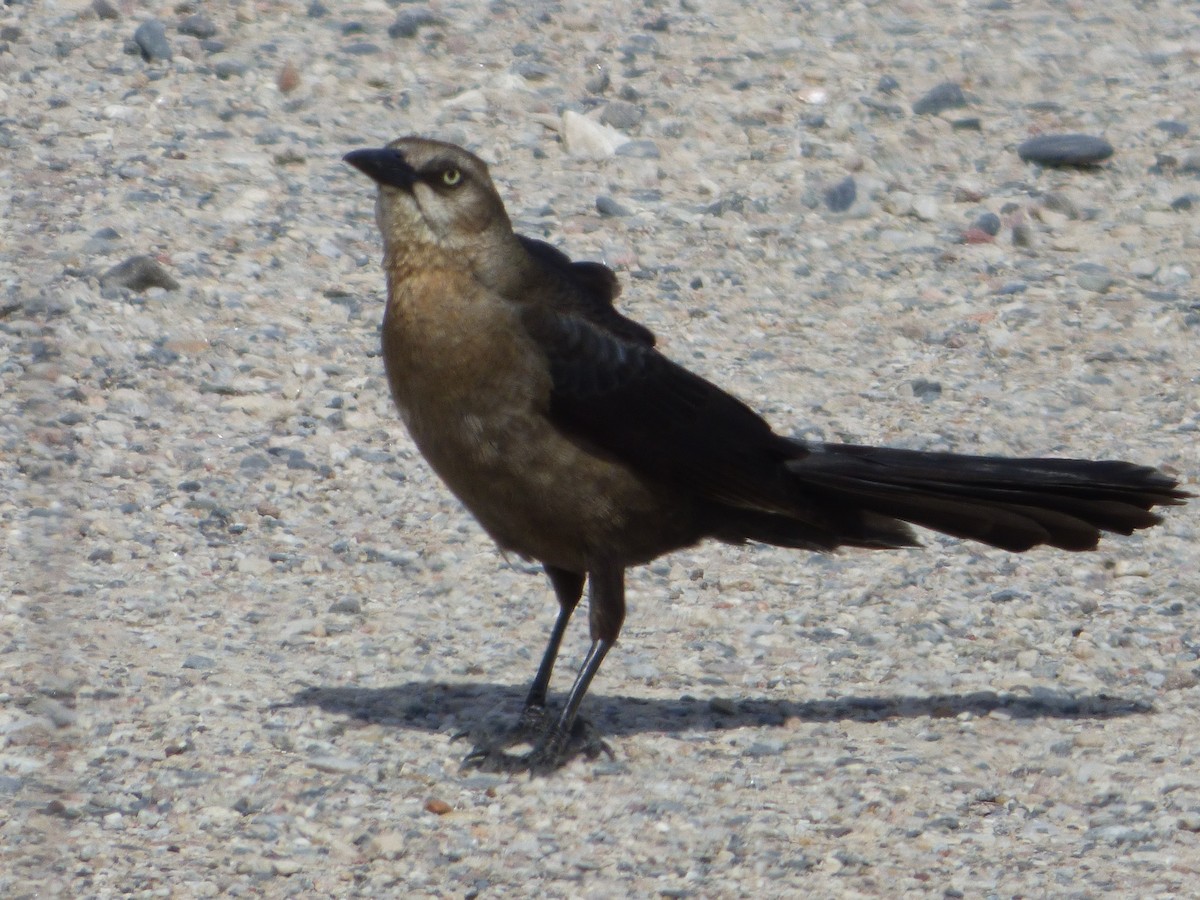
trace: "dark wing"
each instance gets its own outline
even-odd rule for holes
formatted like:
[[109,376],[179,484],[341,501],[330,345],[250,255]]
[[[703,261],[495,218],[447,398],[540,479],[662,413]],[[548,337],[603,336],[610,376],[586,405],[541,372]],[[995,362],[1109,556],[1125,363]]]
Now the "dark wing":
[[[551,306],[565,313],[579,315],[600,328],[624,340],[648,347],[654,347],[655,337],[649,329],[619,313],[613,304],[620,291],[620,285],[614,272],[602,263],[588,261],[576,262],[549,243],[517,234],[517,238],[535,263],[554,286],[547,299]],[[547,278],[534,280],[546,285]]]
[[556,427],[596,453],[615,460],[652,482],[677,491],[691,503],[703,519],[697,523],[708,535],[730,543],[750,540],[811,549],[828,549],[844,544],[871,547],[894,547],[914,544],[910,530],[900,522],[844,503],[830,503],[805,490],[786,465],[809,456],[807,447],[775,434],[766,421],[739,400],[645,345],[624,340],[577,316],[563,315],[538,304],[522,309],[525,326],[546,357],[552,380],[549,416]]
[[550,416],[556,426],[599,453],[617,459],[641,475],[716,502],[783,511],[786,476],[781,463],[796,456],[798,446],[774,434],[768,424],[745,404],[645,345],[624,340],[594,326],[590,321],[534,307],[524,311],[524,323],[548,360],[552,381]]

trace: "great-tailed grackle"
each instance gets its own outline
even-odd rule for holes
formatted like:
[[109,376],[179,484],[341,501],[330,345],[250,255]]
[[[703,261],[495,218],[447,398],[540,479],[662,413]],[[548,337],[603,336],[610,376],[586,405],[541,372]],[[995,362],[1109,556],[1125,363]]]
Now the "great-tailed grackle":
[[[383,355],[391,392],[411,435],[430,464],[501,548],[541,562],[557,595],[559,611],[518,726],[508,740],[477,745],[467,762],[540,771],[558,767],[583,736],[577,708],[624,623],[624,570],[707,538],[827,551],[840,546],[892,548],[917,544],[907,522],[1016,552],[1044,544],[1072,551],[1093,549],[1102,532],[1130,533],[1161,521],[1151,508],[1184,502],[1176,481],[1155,469],[1118,461],[1000,458],[797,441],[778,435],[748,406],[657,352],[653,334],[613,308],[620,287],[613,272],[597,262],[576,262],[546,243],[516,234],[482,160],[456,145],[407,136],[382,148],[351,151],[344,159],[378,184],[376,219],[383,238],[388,297],[383,327]],[[545,713],[548,684],[566,627],[587,580],[591,647],[557,718]],[[533,745],[524,757],[504,752],[520,741]]]

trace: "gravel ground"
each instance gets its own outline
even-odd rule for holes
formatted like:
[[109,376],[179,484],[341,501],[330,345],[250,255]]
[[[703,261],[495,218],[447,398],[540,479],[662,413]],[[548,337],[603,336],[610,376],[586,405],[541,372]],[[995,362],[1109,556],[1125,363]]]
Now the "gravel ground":
[[[414,132],[460,141],[487,158],[521,229],[620,270],[626,310],[658,331],[666,353],[753,401],[779,428],[814,437],[966,451],[1129,458],[1197,479],[1200,198],[1200,6],[1192,2],[1030,3],[537,2],[153,4],[46,0],[0,7],[0,447],[0,894],[6,897],[407,896],[512,897],[973,896],[1165,897],[1200,893],[1200,568],[1196,506],[1170,511],[1163,526],[1084,555],[994,552],[931,535],[924,550],[828,555],[703,545],[631,573],[629,624],[584,706],[615,752],[539,780],[459,771],[458,730],[516,713],[554,613],[549,587],[529,565],[501,558],[419,459],[389,404],[377,347],[383,293],[370,187],[339,161],[345,151]],[[1029,137],[1063,132],[1105,138],[1116,152],[1098,167],[1044,170],[1016,153]],[[587,641],[579,625],[568,638],[559,689]]]

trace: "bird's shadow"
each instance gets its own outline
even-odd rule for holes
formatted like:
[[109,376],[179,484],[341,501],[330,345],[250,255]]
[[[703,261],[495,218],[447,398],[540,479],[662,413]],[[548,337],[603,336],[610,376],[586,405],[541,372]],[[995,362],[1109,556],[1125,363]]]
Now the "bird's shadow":
[[[872,722],[910,718],[952,718],[967,712],[979,716],[999,711],[1014,719],[1108,719],[1153,713],[1153,704],[1143,700],[1102,694],[1077,695],[1043,690],[1030,695],[983,691],[953,694],[850,696],[826,700],[796,701],[770,698],[706,699],[687,695],[674,699],[652,699],[623,695],[589,694],[583,710],[606,736],[616,736],[643,733],[677,733],[753,727],[781,726],[791,719],[814,723],[838,721]],[[523,686],[480,683],[413,682],[381,688],[309,686],[275,708],[313,706],[371,724],[437,732],[518,717],[526,690]]]

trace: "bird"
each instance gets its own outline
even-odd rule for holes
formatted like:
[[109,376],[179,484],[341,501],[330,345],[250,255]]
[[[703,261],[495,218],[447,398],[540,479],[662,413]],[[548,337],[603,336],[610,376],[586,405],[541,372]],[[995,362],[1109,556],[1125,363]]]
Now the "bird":
[[[1043,544],[1067,551],[1093,550],[1104,531],[1127,535],[1162,521],[1154,507],[1183,504],[1190,494],[1157,468],[1115,460],[1011,458],[809,441],[781,435],[747,404],[662,354],[651,331],[616,309],[620,285],[615,273],[600,262],[574,260],[550,243],[516,233],[484,160],[461,146],[415,135],[347,153],[343,160],[376,183],[375,219],[382,239],[387,296],[382,328],[382,356],[392,398],[414,442],[431,467],[502,550],[542,564],[558,603],[556,618],[517,723],[499,736],[476,740],[463,765],[547,775],[577,756],[612,752],[578,710],[625,620],[625,570],[708,539],[733,544],[757,543],[822,553],[841,547],[880,549],[920,546],[912,524],[1017,553]],[[586,587],[590,647],[557,714],[547,708],[549,683],[569,623]]]

